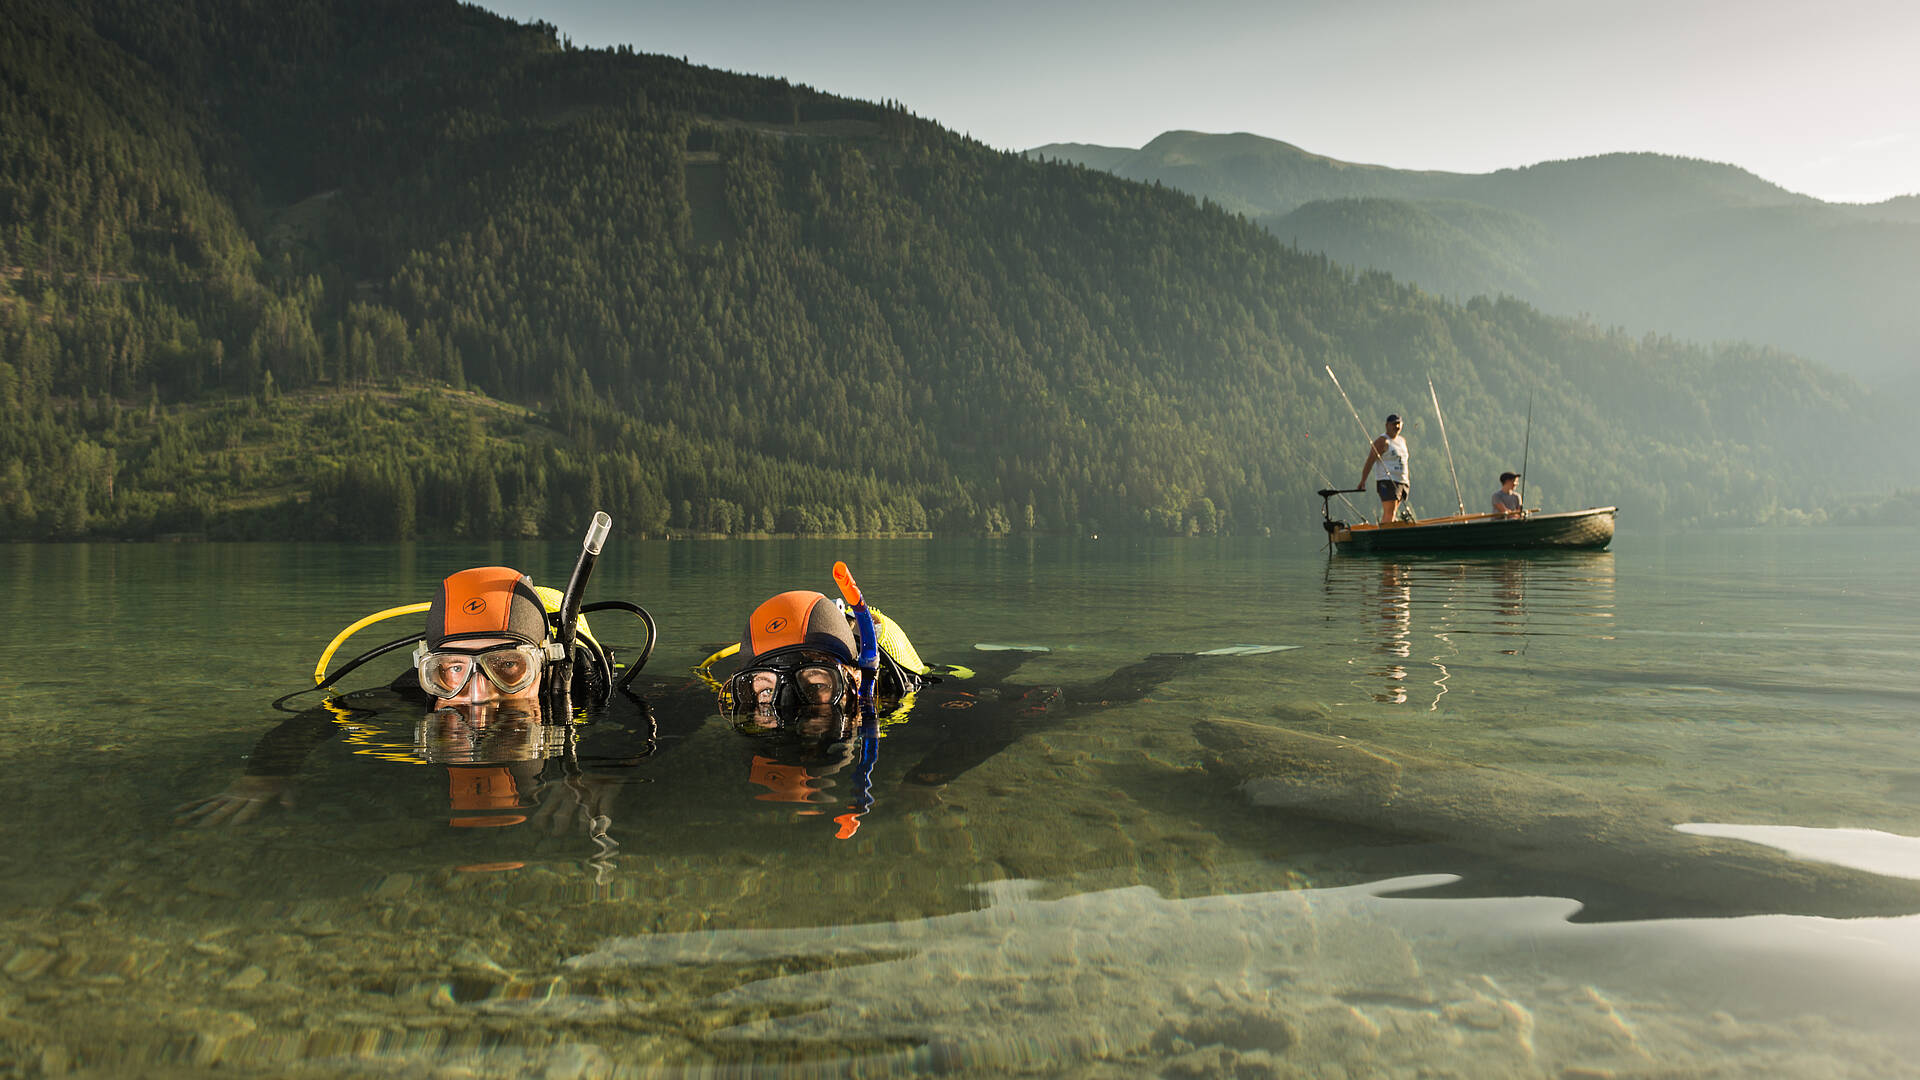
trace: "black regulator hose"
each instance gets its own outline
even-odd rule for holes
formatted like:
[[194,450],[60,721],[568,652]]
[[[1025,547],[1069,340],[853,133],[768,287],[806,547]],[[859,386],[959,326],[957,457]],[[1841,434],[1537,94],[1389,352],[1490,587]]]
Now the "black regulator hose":
[[370,661],[404,646],[409,646],[420,640],[420,634],[415,632],[374,647],[348,661],[330,675],[315,685],[283,695],[272,703],[272,707],[280,711],[297,712],[285,707],[284,703],[293,698],[306,693],[331,687],[346,675]]
[[626,665],[626,669],[614,685],[614,689],[624,691],[645,665],[655,648],[658,639],[657,624],[651,615],[641,606],[632,602],[617,600],[608,600],[586,605],[581,608],[582,615],[603,611],[623,611],[633,614],[642,621],[646,628],[646,641],[638,655]]

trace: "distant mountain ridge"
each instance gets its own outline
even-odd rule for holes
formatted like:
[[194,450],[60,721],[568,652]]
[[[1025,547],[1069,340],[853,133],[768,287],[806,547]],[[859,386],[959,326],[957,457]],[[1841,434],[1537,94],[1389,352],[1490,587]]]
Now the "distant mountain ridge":
[[1465,174],[1423,173],[1347,162],[1315,154],[1289,143],[1246,133],[1213,134],[1191,131],[1167,131],[1138,150],[1061,142],[1028,150],[1030,156],[1071,161],[1133,180],[1164,183],[1211,199],[1229,210],[1256,218],[1283,214],[1306,203],[1324,199],[1381,196],[1397,197],[1450,197],[1446,185]]
[[1920,352],[1920,313],[1910,298],[1920,294],[1920,194],[1873,204],[1831,204],[1784,189],[1734,165],[1648,153],[1617,153],[1476,174],[1408,170],[1344,162],[1260,135],[1171,131],[1136,149],[1060,143],[1037,147],[1030,155],[1081,164],[1135,180],[1166,184],[1248,216],[1282,238],[1351,265],[1384,270],[1446,296],[1508,293],[1555,311],[1584,314],[1633,329],[1710,339],[1743,339],[1778,345],[1859,377],[1886,384],[1910,373]]
[[[1734,165],[1652,153],[1618,153],[1553,161],[1484,173],[1402,169],[1390,166],[1349,162],[1315,153],[1287,142],[1248,133],[1218,134],[1181,130],[1166,132],[1138,149],[1079,143],[1052,143],[1026,151],[1030,156],[1075,162],[1130,179],[1171,183],[1170,174],[1227,177],[1240,185],[1216,178],[1221,190],[1200,192],[1230,210],[1252,216],[1280,215],[1317,200],[1377,196],[1411,199],[1451,198],[1491,203],[1495,198],[1514,200],[1516,210],[1550,211],[1574,199],[1617,204],[1624,200],[1622,184],[1661,189],[1671,198],[1668,210],[1783,205],[1832,206],[1866,214],[1881,207],[1890,221],[1920,218],[1920,195],[1904,196],[1875,205],[1831,204],[1789,191]],[[1254,184],[1261,179],[1284,181],[1290,186]]]

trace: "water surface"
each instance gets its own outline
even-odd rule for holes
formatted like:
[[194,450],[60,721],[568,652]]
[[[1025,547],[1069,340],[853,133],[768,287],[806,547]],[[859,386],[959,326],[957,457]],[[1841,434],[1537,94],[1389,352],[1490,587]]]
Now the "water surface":
[[[1920,556],[1911,530],[1623,534],[1611,552],[1518,558],[1340,559],[1295,541],[609,543],[589,596],[640,601],[664,627],[645,681],[664,735],[651,758],[601,775],[609,821],[594,839],[554,783],[503,828],[457,827],[459,772],[419,755],[410,712],[348,718],[300,763],[290,805],[235,828],[180,828],[173,808],[225,788],[278,721],[266,703],[305,682],[326,639],[361,614],[426,598],[441,575],[467,565],[506,562],[558,586],[575,559],[570,545],[121,545],[5,547],[4,723],[18,766],[0,882],[0,1055],[15,1074],[542,1076],[685,1075],[1670,1075],[1905,1076],[1918,1074],[1906,1010],[1920,966],[1920,768],[1913,757]],[[855,770],[815,767],[812,802],[783,801],[747,742],[695,707],[688,671],[772,591],[829,585],[840,557],[930,660],[975,665],[979,643],[1043,646],[1010,679],[1034,704],[1152,654],[1266,643],[1296,650],[1197,663],[1135,700],[1067,716],[1036,707],[996,752],[940,784],[913,782],[911,769],[1011,708],[931,696],[881,740],[868,809],[842,840]],[[1335,741],[1402,778],[1380,799],[1357,772],[1314,777],[1310,805],[1259,806],[1202,736],[1210,720]],[[382,660],[346,687],[378,685],[399,666]]]

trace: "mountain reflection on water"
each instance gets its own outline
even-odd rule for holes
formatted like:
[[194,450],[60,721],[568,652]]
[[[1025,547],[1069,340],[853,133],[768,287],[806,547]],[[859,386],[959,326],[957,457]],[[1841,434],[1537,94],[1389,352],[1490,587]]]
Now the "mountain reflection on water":
[[[650,707],[597,732],[655,743],[623,765],[599,812],[550,830],[535,806],[467,814],[528,821],[456,827],[451,755],[421,709],[353,719],[302,757],[295,799],[238,828],[175,828],[173,808],[226,786],[283,717],[264,705],[300,682],[328,635],[365,613],[421,598],[451,568],[501,562],[561,580],[576,553],[568,545],[116,545],[0,548],[17,635],[0,644],[16,788],[0,873],[0,1074],[300,1076],[1025,1075],[1920,1076],[1909,1018],[1920,931],[1899,897],[1920,884],[1880,875],[1881,918],[1838,918],[1816,883],[1893,872],[1920,834],[1920,770],[1911,764],[1912,691],[1888,676],[1920,661],[1920,546],[1911,534],[1804,532],[1623,538],[1610,553],[1516,559],[1335,559],[1288,541],[610,543],[591,593],[646,603],[664,630],[645,681]],[[820,586],[839,557],[931,661],[968,663],[976,643],[1032,643],[1018,685],[1085,688],[1153,653],[1290,644],[1173,673],[1142,699],[967,728],[968,709],[920,711],[879,738],[868,807],[847,839],[832,823],[856,798],[852,771],[821,772],[803,802],[762,798],[749,741],[664,702],[695,700],[687,667],[738,633],[740,614],[776,589]],[[1317,775],[1312,806],[1256,805],[1199,739],[1206,723],[1284,732],[1370,756],[1374,768]],[[1750,872],[1775,875],[1808,903],[1725,905],[1673,878],[1740,847]],[[1593,820],[1542,851],[1501,837],[1519,807],[1531,822]],[[929,760],[964,765],[935,783],[911,777]]]

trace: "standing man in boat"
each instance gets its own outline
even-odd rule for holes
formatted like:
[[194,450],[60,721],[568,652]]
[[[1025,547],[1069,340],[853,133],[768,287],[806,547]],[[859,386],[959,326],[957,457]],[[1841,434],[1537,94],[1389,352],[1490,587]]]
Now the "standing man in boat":
[[1401,434],[1402,426],[1401,418],[1397,413],[1386,416],[1383,434],[1373,440],[1358,487],[1364,488],[1368,476],[1377,462],[1381,468],[1376,483],[1376,491],[1381,502],[1381,526],[1394,522],[1410,491],[1409,453],[1407,443]]

